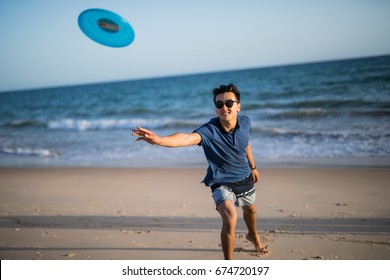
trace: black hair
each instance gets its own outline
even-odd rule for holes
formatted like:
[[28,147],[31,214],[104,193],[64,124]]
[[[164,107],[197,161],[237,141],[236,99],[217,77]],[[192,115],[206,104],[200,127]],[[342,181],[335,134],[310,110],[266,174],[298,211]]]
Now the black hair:
[[240,93],[238,89],[234,84],[231,83],[227,85],[221,85],[217,88],[214,88],[213,93],[214,99],[213,97],[214,101],[215,102],[217,95],[228,92],[232,92],[234,93],[236,98],[239,104],[240,102]]

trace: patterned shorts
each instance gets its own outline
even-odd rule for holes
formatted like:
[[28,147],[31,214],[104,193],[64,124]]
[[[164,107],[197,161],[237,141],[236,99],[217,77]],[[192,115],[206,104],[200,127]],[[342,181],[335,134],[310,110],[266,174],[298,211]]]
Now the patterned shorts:
[[235,195],[235,205],[238,207],[254,204],[256,196],[255,188],[252,175],[241,181],[236,182],[232,183],[221,183],[215,184],[211,186],[212,194],[216,207],[225,200],[229,200],[233,201]]

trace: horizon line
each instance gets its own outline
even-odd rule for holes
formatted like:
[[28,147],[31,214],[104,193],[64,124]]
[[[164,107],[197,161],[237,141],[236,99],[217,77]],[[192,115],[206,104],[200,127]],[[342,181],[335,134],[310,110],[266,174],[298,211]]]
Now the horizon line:
[[126,79],[116,80],[111,80],[99,82],[92,82],[69,84],[57,85],[53,85],[38,87],[31,87],[16,89],[4,90],[0,90],[0,94],[4,93],[21,92],[41,90],[51,90],[64,88],[77,87],[90,86],[106,84],[111,84],[138,81],[160,79],[165,79],[169,78],[202,75],[232,72],[253,70],[262,69],[303,65],[317,64],[335,62],[351,60],[356,60],[374,58],[390,56],[390,52],[389,54],[383,54],[342,58],[327,59],[314,61],[300,62],[294,62],[282,64],[274,64],[259,66],[251,66],[244,68],[232,68],[232,69],[198,72],[191,73],[171,74],[164,75],[158,76],[142,77]]

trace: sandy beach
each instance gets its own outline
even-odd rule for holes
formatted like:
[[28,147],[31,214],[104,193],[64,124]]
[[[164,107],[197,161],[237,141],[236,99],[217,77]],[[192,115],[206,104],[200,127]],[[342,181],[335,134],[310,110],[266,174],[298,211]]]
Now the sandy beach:
[[[63,259],[107,260],[178,259],[219,260],[223,259],[219,237],[221,224],[219,214],[215,211],[210,190],[201,184],[205,170],[200,168],[186,169],[66,168],[0,168],[0,256],[2,260]],[[358,168],[346,169],[319,168],[276,169],[260,169],[261,181],[257,185],[258,229],[262,240],[271,250],[271,255],[257,256],[252,245],[245,238],[245,226],[240,213],[237,229],[235,259],[287,260],[318,259],[364,260],[390,259],[390,170],[385,168],[367,169]]]

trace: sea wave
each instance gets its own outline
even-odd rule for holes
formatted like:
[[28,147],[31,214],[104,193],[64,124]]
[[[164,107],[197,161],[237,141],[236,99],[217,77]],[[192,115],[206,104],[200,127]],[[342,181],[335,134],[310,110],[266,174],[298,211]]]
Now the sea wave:
[[357,99],[339,99],[335,98],[325,99],[310,99],[298,100],[295,98],[290,98],[286,100],[286,98],[275,98],[271,101],[260,102],[256,101],[249,101],[244,104],[244,108],[249,110],[274,109],[279,109],[296,110],[318,108],[324,109],[343,110],[353,110],[369,108],[373,110],[390,109],[390,104],[388,99],[384,100],[364,100],[363,98]]
[[15,119],[17,120],[6,121],[3,125],[3,126],[11,128],[17,128],[32,127],[36,127],[43,126],[46,124],[34,119]]
[[321,120],[325,118],[337,118],[341,117],[344,118],[349,117],[376,118],[388,118],[390,115],[390,109],[385,108],[371,109],[367,108],[357,109],[326,109],[318,107],[313,107],[311,108],[283,109],[277,108],[268,108],[256,110],[249,113],[262,119],[281,120],[289,120],[312,119],[317,119]]
[[50,121],[47,125],[48,128],[54,130],[86,131],[97,130],[111,130],[132,129],[138,126],[153,129],[172,128],[195,127],[201,125],[203,121],[168,118],[166,119],[107,119],[87,120],[67,119],[52,121]]
[[0,153],[7,154],[15,155],[30,156],[34,156],[44,158],[53,157],[57,157],[61,155],[61,153],[59,152],[52,151],[48,149],[24,148],[19,147],[17,148],[10,148],[4,147],[0,149]]
[[320,108],[299,108],[301,109],[293,110],[280,110],[279,112],[275,111],[274,112],[269,114],[268,118],[279,118],[290,119],[311,118],[316,118],[334,115],[340,113]]
[[386,139],[390,138],[390,134],[386,131],[370,131],[368,130],[364,131],[342,130],[335,131],[327,130],[320,131],[314,130],[299,130],[289,129],[274,127],[264,127],[260,125],[252,125],[252,133],[256,133],[272,137],[279,137],[283,136],[288,137],[293,137],[297,136],[306,137],[329,138],[337,139],[338,138],[368,139]]

